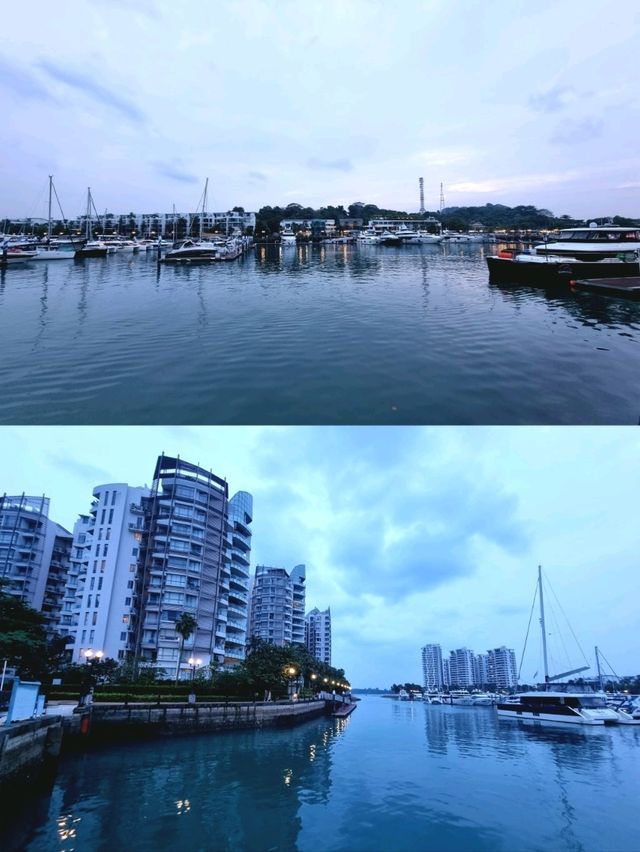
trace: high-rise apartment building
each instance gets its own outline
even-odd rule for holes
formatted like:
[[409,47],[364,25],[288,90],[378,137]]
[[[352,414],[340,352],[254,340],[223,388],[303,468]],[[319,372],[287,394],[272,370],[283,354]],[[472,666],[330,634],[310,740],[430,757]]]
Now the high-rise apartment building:
[[253,512],[253,503],[251,494],[241,491],[234,495],[228,502],[227,549],[229,575],[228,583],[224,583],[218,615],[222,621],[226,614],[225,666],[234,666],[244,659],[247,640],[250,582],[251,526]]
[[450,678],[450,685],[454,687],[463,688],[475,685],[474,672],[474,653],[466,648],[462,648],[450,652],[449,658]]
[[509,689],[517,685],[517,669],[516,658],[514,650],[501,646],[501,647],[487,651],[487,671],[486,682],[493,684],[499,689]]
[[305,645],[305,622],[304,618],[305,590],[305,565],[298,565],[289,573],[286,569],[261,565],[256,567],[253,583],[251,603],[251,620],[250,635],[275,645],[282,646],[292,643]]
[[422,649],[422,659],[423,681],[425,688],[430,691],[439,691],[445,686],[446,682],[444,678],[442,652],[440,644],[427,644]]
[[305,643],[308,650],[316,659],[331,666],[331,620],[330,607],[321,612],[318,608],[314,608],[305,616]]
[[[131,487],[125,483],[107,483],[93,489],[93,500],[88,515],[81,515],[75,525],[68,585],[68,601],[75,594],[77,616],[70,626],[70,634],[74,637],[72,658],[76,662],[82,662],[96,653],[121,661],[134,655],[140,615],[140,576],[139,561],[144,529],[143,501],[150,493],[148,488]],[[69,612],[64,612],[64,617],[73,615]]]
[[50,501],[47,497],[22,495],[12,496],[4,494],[0,499],[0,577],[8,581],[4,591],[20,598],[29,606],[43,613],[49,635],[56,633],[62,610],[71,550],[72,534],[49,518]]

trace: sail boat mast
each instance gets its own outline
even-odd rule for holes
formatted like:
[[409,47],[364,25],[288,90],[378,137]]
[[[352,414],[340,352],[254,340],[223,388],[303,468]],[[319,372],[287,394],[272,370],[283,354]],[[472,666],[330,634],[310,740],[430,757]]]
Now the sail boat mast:
[[49,174],[49,188],[48,211],[48,227],[47,231],[48,243],[52,242],[51,241],[52,231],[52,219],[51,215],[52,203],[52,192],[53,176]]
[[598,646],[595,646],[595,657],[596,661],[598,678],[600,690],[602,691],[604,690],[602,673],[601,671]]
[[91,227],[90,223],[91,211],[91,196],[90,187],[88,187],[87,200],[86,230],[86,238],[88,242],[91,238]]
[[207,200],[208,180],[207,176],[205,184],[203,195],[203,201],[202,210],[200,218],[199,238],[202,240],[203,234],[203,223],[206,207]]
[[542,636],[543,657],[544,667],[545,684],[548,684],[549,680],[548,665],[547,642],[545,620],[541,565],[539,564],[538,569],[539,601],[540,601],[540,621]]

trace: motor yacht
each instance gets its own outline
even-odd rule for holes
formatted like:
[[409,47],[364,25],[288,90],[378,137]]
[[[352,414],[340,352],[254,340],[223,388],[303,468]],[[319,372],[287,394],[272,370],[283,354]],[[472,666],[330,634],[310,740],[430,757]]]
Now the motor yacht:
[[284,228],[280,233],[280,239],[282,245],[296,245],[296,236],[291,228]]
[[437,245],[441,243],[443,239],[443,236],[435,234],[430,233],[426,231],[419,230],[415,234],[414,240],[416,243],[430,245]]
[[215,261],[220,259],[223,245],[220,241],[203,240],[189,238],[182,241],[174,248],[168,251],[162,258],[162,262],[167,263],[205,263]]
[[574,228],[561,230],[558,238],[534,246],[532,253],[536,255],[566,257],[581,261],[589,261],[596,262],[606,258],[625,259],[619,255],[634,254],[640,251],[640,228],[626,227],[598,226],[592,225],[584,228]]
[[357,235],[357,242],[365,244],[375,244],[379,243],[380,239],[378,233],[373,229],[368,229],[361,232]]

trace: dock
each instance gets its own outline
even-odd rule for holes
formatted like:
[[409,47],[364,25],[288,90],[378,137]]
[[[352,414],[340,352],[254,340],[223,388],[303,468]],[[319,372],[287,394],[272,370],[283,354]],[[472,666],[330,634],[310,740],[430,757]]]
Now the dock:
[[604,295],[618,296],[634,299],[640,299],[640,276],[633,276],[629,277],[608,278],[594,279],[580,279],[570,282],[573,288],[600,293]]
[[331,712],[331,716],[334,717],[343,718],[348,716],[354,711],[357,706],[355,702],[350,704],[344,703],[340,706],[336,708]]

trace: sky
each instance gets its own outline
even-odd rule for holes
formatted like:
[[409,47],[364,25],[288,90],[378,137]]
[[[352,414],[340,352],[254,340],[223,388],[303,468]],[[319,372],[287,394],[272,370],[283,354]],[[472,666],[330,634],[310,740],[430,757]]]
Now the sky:
[[[595,672],[593,647],[597,644],[617,674],[640,673],[638,517],[640,430],[623,427],[3,427],[0,433],[1,492],[50,496],[50,517],[70,529],[78,513],[88,512],[93,487],[111,482],[149,486],[158,453],[177,454],[227,479],[231,494],[244,489],[255,496],[251,565],[307,566],[307,607],[332,608],[333,664],[343,668],[354,687],[388,687],[395,682],[421,682],[421,647],[428,643],[441,643],[444,652],[465,646],[478,653],[504,645],[514,649],[520,663],[540,563],[550,584],[546,595],[551,671],[556,673],[584,665],[581,648]],[[540,635],[535,614],[522,669],[524,682],[541,679]]]
[[580,218],[613,215],[640,216],[640,90],[637,84],[640,3],[620,0],[613,9],[595,0],[516,0],[493,4],[482,0],[309,0],[184,0],[111,0],[107,3],[31,1],[27,14],[20,4],[4,4],[0,37],[0,150],[0,217],[46,217],[47,175],[53,173],[65,216],[81,214],[89,184],[98,210],[116,213],[195,211],[206,177],[210,178],[209,210],[226,210],[238,205],[254,211],[267,204],[346,205],[359,201],[417,213],[419,176],[424,178],[426,209],[437,210],[442,182],[446,205],[527,204]]

